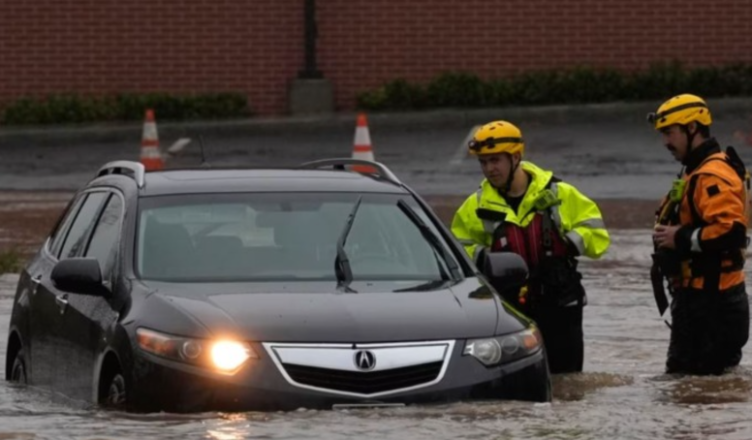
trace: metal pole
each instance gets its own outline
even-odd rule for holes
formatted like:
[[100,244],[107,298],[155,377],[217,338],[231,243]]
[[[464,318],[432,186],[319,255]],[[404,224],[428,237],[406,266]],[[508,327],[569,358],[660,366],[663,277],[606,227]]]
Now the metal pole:
[[299,72],[299,78],[323,78],[322,72],[318,70],[316,58],[316,49],[317,27],[315,17],[315,13],[316,7],[315,0],[305,0],[304,12],[305,34],[305,68]]

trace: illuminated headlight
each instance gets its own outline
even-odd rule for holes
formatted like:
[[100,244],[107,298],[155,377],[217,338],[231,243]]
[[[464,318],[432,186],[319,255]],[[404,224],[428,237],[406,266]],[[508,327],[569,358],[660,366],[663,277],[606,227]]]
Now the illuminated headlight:
[[234,374],[249,359],[259,357],[247,343],[229,340],[210,340],[194,339],[170,335],[150,330],[139,328],[137,332],[138,345],[143,350],[161,357],[197,365],[227,374]]
[[251,349],[247,345],[233,341],[218,341],[213,344],[211,348],[211,358],[214,365],[221,370],[226,371],[231,371],[236,369],[251,357]]
[[490,366],[502,363],[508,363],[525,357],[533,354],[539,350],[543,344],[541,335],[537,327],[532,326],[525,330],[514,334],[490,338],[467,340],[463,354],[473,356],[485,365]]

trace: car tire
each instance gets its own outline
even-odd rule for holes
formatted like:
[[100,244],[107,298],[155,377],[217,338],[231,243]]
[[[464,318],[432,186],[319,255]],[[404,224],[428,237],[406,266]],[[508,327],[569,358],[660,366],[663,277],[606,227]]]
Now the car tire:
[[536,402],[551,402],[553,397],[552,396],[553,392],[551,378],[548,374],[545,380],[538,380],[537,385],[531,388],[528,395],[529,399],[526,400]]
[[9,377],[9,381],[24,384],[28,384],[27,366],[26,357],[23,348],[22,348],[17,351],[15,356],[11,365],[10,373]]
[[111,409],[125,409],[128,402],[128,391],[127,382],[120,368],[119,367],[110,371],[101,383],[99,395],[100,404],[105,407]]
[[551,376],[548,371],[547,365],[544,361],[536,365],[530,366],[518,375],[514,377],[513,383],[509,384],[507,390],[509,397],[516,400],[535,402],[551,402],[553,397]]

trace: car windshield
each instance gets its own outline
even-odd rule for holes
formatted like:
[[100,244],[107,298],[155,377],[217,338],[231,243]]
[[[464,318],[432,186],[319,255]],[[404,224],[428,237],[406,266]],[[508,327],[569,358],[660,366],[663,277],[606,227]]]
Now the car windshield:
[[[142,279],[181,282],[194,281],[228,281],[337,280],[337,242],[342,235],[348,218],[361,194],[349,193],[237,193],[233,194],[201,194],[149,197],[140,201],[136,250],[136,271]],[[446,262],[445,258],[453,257],[438,251],[421,231],[419,225],[397,204],[402,199],[432,231],[439,238],[438,245],[447,246],[425,212],[412,197],[394,194],[364,194],[354,218],[344,248],[354,282],[372,280],[440,281],[448,278],[455,261]]]

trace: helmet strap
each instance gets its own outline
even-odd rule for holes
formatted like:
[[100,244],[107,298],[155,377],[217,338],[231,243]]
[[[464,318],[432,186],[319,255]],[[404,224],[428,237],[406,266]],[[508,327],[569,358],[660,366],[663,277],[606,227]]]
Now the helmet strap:
[[687,147],[688,153],[692,150],[693,146],[693,141],[697,134],[697,130],[696,129],[695,133],[690,133],[688,126],[689,125],[682,125],[682,130],[684,131],[687,138],[688,145]]
[[687,125],[681,125],[682,132],[684,131],[687,141],[687,148],[685,156],[682,160],[683,164],[692,151],[693,147],[693,141],[697,134],[697,130],[695,133],[690,133],[689,129]]
[[502,194],[506,194],[511,190],[511,186],[520,163],[513,164],[513,155],[509,153],[504,153],[508,155],[510,162],[510,172],[508,177],[502,188],[499,188],[498,191]]

